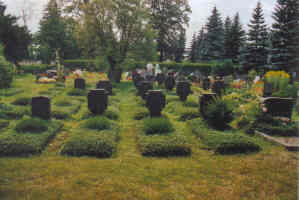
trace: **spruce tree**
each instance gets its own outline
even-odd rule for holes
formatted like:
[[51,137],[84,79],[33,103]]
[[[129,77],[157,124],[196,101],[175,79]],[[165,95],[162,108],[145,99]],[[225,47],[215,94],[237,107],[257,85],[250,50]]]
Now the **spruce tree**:
[[223,59],[224,45],[224,36],[223,23],[220,14],[217,9],[218,8],[214,7],[212,14],[208,19],[206,26],[207,33],[206,34],[206,55],[207,60],[211,61],[214,60],[221,60]]
[[233,62],[239,64],[240,52],[245,40],[245,31],[244,31],[240,22],[239,14],[237,13],[234,18],[234,20],[231,29],[231,55],[230,55]]
[[199,33],[197,37],[196,50],[196,61],[204,61],[204,57],[206,49],[205,46],[206,41],[205,39],[205,35],[204,28],[202,28]]
[[180,62],[184,59],[184,55],[186,46],[186,30],[184,29],[182,30],[181,31],[180,36],[178,41],[177,42],[177,46],[175,50],[175,60],[176,62]]
[[277,4],[275,10],[273,14],[273,18],[275,21],[272,26],[272,46],[271,57],[272,65],[277,68],[290,72],[292,68],[298,67],[299,55],[299,0],[277,0]]
[[248,66],[249,65],[251,69],[252,68],[258,71],[262,70],[265,66],[267,64],[268,56],[268,37],[267,26],[265,22],[264,16],[261,3],[259,1],[257,5],[257,6],[254,10],[252,15],[252,19],[250,20],[248,36],[248,42],[247,51],[248,55],[246,57]]
[[228,16],[225,21],[224,28],[224,59],[232,59],[231,51],[232,47],[232,39],[231,34],[232,26],[232,22],[229,16]]
[[197,52],[196,53],[197,48],[196,50],[197,44],[197,38],[195,33],[194,32],[190,46],[189,57],[190,62],[196,62],[196,58]]

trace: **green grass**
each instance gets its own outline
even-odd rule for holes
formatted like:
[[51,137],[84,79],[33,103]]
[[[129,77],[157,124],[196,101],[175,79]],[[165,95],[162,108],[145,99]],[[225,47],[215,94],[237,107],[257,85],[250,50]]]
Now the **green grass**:
[[[21,199],[47,200],[54,199],[65,199],[80,200],[101,199],[105,200],[134,199],[139,200],[144,199],[159,200],[182,199],[199,200],[204,199],[235,200],[276,199],[297,200],[297,176],[298,158],[296,153],[286,151],[281,147],[268,143],[254,137],[262,148],[260,152],[251,154],[222,156],[206,149],[204,144],[191,131],[185,122],[178,121],[181,111],[177,112],[175,104],[171,113],[165,108],[162,113],[167,116],[179,134],[190,143],[192,154],[186,157],[169,157],[165,158],[148,156],[142,156],[139,146],[139,139],[142,122],[134,120],[134,115],[138,106],[135,94],[127,91],[133,91],[133,85],[129,82],[124,82],[115,87],[116,94],[115,98],[119,99],[119,103],[113,106],[120,110],[117,122],[120,127],[119,140],[116,150],[109,159],[101,159],[89,156],[62,156],[60,153],[64,146],[73,136],[97,133],[97,131],[89,131],[81,129],[82,116],[86,111],[86,97],[67,97],[71,99],[80,99],[82,104],[78,112],[74,113],[70,119],[61,121],[65,126],[45,148],[40,155],[27,157],[6,157],[0,158],[0,199],[10,200]],[[12,89],[17,88],[24,90],[26,95],[34,96],[56,85],[35,84],[34,76],[26,75],[15,80]],[[57,96],[73,87],[73,79],[66,81],[65,90],[61,91],[52,90],[53,105]],[[17,120],[10,120],[10,124],[0,132],[0,138],[5,135],[6,131],[13,130]],[[17,97],[13,96],[1,96],[1,102],[9,104]],[[96,76],[94,78],[86,79],[88,84],[95,85],[98,80]],[[197,96],[191,95],[187,99],[196,102]],[[181,102],[179,110],[185,106]]]

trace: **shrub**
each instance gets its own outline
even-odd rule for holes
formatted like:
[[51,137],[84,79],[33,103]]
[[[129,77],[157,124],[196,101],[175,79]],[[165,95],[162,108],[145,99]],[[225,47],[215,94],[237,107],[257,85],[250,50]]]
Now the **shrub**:
[[62,128],[63,124],[57,121],[51,121],[53,122],[49,122],[48,130],[44,132],[39,134],[33,133],[19,134],[15,134],[14,132],[10,132],[14,130],[9,129],[1,133],[0,138],[0,156],[27,156],[29,155],[41,153],[44,148],[46,147],[49,142],[56,134]]
[[35,74],[44,73],[48,70],[53,69],[57,66],[53,65],[43,64],[33,64],[31,65],[25,65],[21,66],[21,70],[23,70],[25,74],[26,73],[30,73]]
[[199,118],[201,116],[198,110],[196,109],[188,109],[184,110],[181,114],[179,118],[180,121],[184,121],[191,120],[197,118]]
[[23,117],[25,115],[29,115],[30,113],[30,112],[27,107],[17,107],[9,105],[3,104],[0,103],[0,110],[1,110],[0,114],[0,118],[3,119],[19,119]]
[[210,103],[207,107],[205,115],[205,118],[208,124],[214,128],[218,130],[224,130],[228,128],[228,124],[233,120],[233,111],[228,101],[226,100],[218,99],[212,103]]
[[71,104],[70,100],[64,99],[60,98],[62,99],[58,99],[55,104],[57,106],[65,107],[66,106],[72,106],[72,102]]
[[232,137],[226,141],[223,142],[218,145],[216,149],[216,153],[223,154],[233,154],[248,153],[257,152],[261,150],[261,147],[257,144],[239,135],[240,136],[236,136]]
[[[116,142],[116,138],[114,138],[111,134],[109,135],[100,133],[98,134],[93,134],[79,135],[79,134],[70,138],[63,147],[61,151],[62,156],[63,155],[76,156],[92,156],[104,158],[111,157],[116,151],[117,146]],[[81,133],[84,134],[86,133]]]
[[174,131],[173,125],[171,123],[168,118],[164,117],[160,117],[158,118],[148,118],[144,120],[143,129],[144,133],[149,135],[156,134],[166,134]]
[[84,127],[90,129],[101,131],[101,130],[110,129],[112,125],[110,121],[106,118],[101,116],[100,117],[96,117],[89,119],[85,122]]
[[289,136],[299,136],[299,130],[296,124],[294,123],[284,125],[282,124],[274,125],[276,124],[262,123],[257,123],[255,128],[259,131],[265,133],[269,135],[282,136],[282,137]]
[[159,136],[155,135],[151,136],[141,136],[139,139],[139,144],[141,152],[143,156],[161,156],[165,157],[174,156],[189,156],[191,153],[191,146],[187,141],[187,140],[184,136],[177,134],[170,134],[172,135],[164,136]]
[[7,88],[9,88],[13,80],[13,70],[12,72],[13,67],[5,58],[3,52],[3,48],[1,44],[0,45],[0,89]]
[[8,88],[10,89],[6,89],[2,91],[1,90],[0,96],[3,95],[1,96],[11,97],[9,96],[14,96],[16,95],[24,92],[24,90],[19,88]]
[[9,126],[10,122],[5,120],[0,120],[0,130],[5,128]]
[[199,102],[190,101],[186,101],[186,103],[185,101],[183,105],[187,107],[192,107],[197,108],[199,106],[198,103]]
[[139,109],[135,112],[134,117],[135,120],[141,120],[145,118],[149,117],[149,115],[150,115],[148,110],[144,108],[140,108],[142,109]]
[[53,112],[52,110],[51,116],[56,119],[59,120],[65,120],[71,117],[70,114],[70,113],[59,110],[54,110]]
[[31,99],[33,98],[27,97],[21,97],[19,98],[18,98],[14,101],[11,103],[14,105],[24,106],[32,104],[31,103]]
[[86,91],[82,89],[74,88],[70,90],[66,93],[70,96],[86,96]]
[[47,131],[48,127],[48,123],[47,121],[36,118],[30,118],[28,119],[24,119],[17,123],[15,130],[20,133],[24,133],[28,132],[33,133],[38,133],[42,132]]
[[113,110],[109,109],[104,113],[104,116],[111,120],[118,120],[119,116],[117,112]]
[[189,121],[188,124],[194,134],[200,137],[200,141],[210,149],[214,150],[216,153],[225,154],[234,154],[243,153],[256,152],[261,150],[261,147],[256,143],[254,139],[248,136],[244,135],[240,133],[226,132],[222,132],[210,130],[200,119],[194,119],[196,120]]

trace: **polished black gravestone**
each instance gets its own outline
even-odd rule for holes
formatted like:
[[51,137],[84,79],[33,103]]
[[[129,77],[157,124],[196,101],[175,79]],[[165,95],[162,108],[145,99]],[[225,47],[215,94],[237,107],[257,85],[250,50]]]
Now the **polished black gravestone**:
[[165,88],[169,91],[171,91],[175,86],[175,80],[173,76],[171,75],[169,76],[167,76],[165,80]]
[[158,73],[156,77],[156,80],[160,86],[164,83],[165,79],[165,75],[162,73]]
[[264,88],[263,97],[271,97],[273,92],[273,85],[270,83],[266,81],[264,83]]
[[208,105],[209,104],[216,100],[217,95],[214,93],[208,93],[204,94],[203,93],[200,97],[199,95],[199,102],[200,108],[199,106],[199,111],[204,118],[206,117],[205,112],[206,114],[206,109]]
[[215,80],[212,86],[212,92],[217,94],[218,96],[222,96],[224,94],[225,90],[225,84],[224,80],[223,80],[217,79],[219,80]]
[[181,101],[186,101],[188,96],[191,94],[191,84],[187,81],[179,81],[178,83],[177,81],[176,92],[178,96],[179,96]]
[[166,98],[164,94],[163,94],[161,90],[150,90],[147,92],[146,101],[146,106],[150,112],[150,116],[153,117],[160,117],[161,115],[161,113],[166,104]]
[[141,82],[140,82],[138,87],[139,91],[138,93],[141,95],[142,99],[146,100],[144,99],[146,99],[146,94],[148,90],[152,90],[153,89],[153,85],[152,82],[147,81],[143,81]]
[[204,78],[203,81],[203,89],[206,90],[210,89],[210,79],[208,78]]
[[76,78],[78,79],[75,79],[74,83],[74,87],[78,89],[85,89],[86,85],[85,80],[81,78]]
[[104,89],[92,89],[94,90],[90,90],[87,97],[88,99],[88,108],[92,114],[99,115],[104,113],[107,108],[108,104],[108,92]]
[[51,115],[51,108],[50,99],[47,97],[43,96],[39,96],[37,97],[33,97],[32,100],[31,107],[32,117],[36,117],[47,120],[50,119]]
[[102,80],[98,82],[96,86],[97,89],[105,89],[108,93],[108,95],[112,95],[112,91],[113,87],[110,81],[108,80]]
[[263,98],[262,101],[264,104],[267,110],[268,111],[266,112],[272,116],[281,117],[286,117],[290,119],[291,119],[294,105],[295,105],[295,99],[291,98],[270,97],[269,97],[267,98]]

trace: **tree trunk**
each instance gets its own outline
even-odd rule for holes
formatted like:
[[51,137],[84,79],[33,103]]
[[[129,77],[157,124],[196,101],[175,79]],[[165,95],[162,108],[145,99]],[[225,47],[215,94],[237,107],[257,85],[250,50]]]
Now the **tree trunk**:
[[108,76],[109,80],[113,82],[120,83],[121,78],[122,74],[122,69],[118,66],[117,65],[117,64],[112,57],[108,57],[108,61],[110,65],[109,71],[108,72]]

